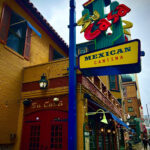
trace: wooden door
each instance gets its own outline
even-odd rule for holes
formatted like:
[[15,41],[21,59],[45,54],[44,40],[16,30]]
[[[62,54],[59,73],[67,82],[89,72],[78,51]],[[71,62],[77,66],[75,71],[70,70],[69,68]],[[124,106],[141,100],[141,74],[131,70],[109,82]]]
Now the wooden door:
[[22,135],[21,150],[67,150],[68,148],[68,112],[56,111],[52,110],[54,111],[42,111],[31,114],[24,117],[24,121]]

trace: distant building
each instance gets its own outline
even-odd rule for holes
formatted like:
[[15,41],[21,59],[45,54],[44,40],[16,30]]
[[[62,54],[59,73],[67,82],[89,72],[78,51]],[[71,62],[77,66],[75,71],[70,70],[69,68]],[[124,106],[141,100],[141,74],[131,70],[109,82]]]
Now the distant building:
[[135,74],[131,75],[127,74],[128,75],[121,75],[122,84],[121,82],[122,88],[123,98],[125,113],[129,114],[132,117],[141,118],[140,108],[141,106],[141,102],[139,94],[138,84],[136,80],[136,76]]
[[[140,93],[139,90],[137,76],[136,74],[123,74],[125,75],[121,75],[121,81],[122,79],[121,86],[123,102],[123,109],[130,127],[136,132],[136,136],[138,139],[140,135],[141,136],[142,127],[143,117],[143,111],[141,105]],[[127,117],[130,116],[130,118]]]

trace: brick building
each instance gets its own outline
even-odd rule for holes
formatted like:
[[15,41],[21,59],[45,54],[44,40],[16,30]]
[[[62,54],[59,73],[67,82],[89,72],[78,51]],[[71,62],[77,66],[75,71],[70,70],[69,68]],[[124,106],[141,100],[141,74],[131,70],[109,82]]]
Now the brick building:
[[135,78],[133,78],[131,77],[136,75],[122,75],[122,87],[123,93],[125,112],[131,116],[139,118],[141,117],[140,112],[141,101],[140,98],[139,93],[138,84]]
[[133,140],[138,141],[140,141],[142,137],[141,133],[143,129],[142,128],[143,124],[142,126],[143,119],[141,113],[141,102],[139,89],[138,84],[137,75],[135,74],[129,74],[127,75],[121,75],[122,81],[121,86],[122,86],[123,104],[123,110],[125,115],[125,119],[129,124],[130,128],[133,129],[134,135],[135,133],[134,138]]

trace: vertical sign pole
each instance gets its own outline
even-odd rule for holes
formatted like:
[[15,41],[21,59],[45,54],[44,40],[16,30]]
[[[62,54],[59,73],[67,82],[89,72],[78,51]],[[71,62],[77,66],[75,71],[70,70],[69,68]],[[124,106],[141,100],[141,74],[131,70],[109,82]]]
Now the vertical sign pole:
[[69,36],[69,109],[68,126],[68,150],[76,150],[77,148],[77,121],[76,102],[77,104],[76,99],[76,24],[75,7],[75,0],[70,0],[70,15]]

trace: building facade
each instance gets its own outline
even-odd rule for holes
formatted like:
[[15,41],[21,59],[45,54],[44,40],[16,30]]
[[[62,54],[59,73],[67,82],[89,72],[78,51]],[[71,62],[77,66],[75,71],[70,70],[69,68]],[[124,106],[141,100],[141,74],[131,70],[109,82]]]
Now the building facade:
[[18,135],[18,131],[21,130],[20,122],[19,117],[20,119],[20,111],[22,102],[21,99],[22,84],[23,78],[23,68],[29,66],[35,65],[48,62],[52,60],[53,56],[56,55],[53,49],[57,50],[62,56],[67,57],[68,46],[64,42],[54,30],[44,19],[33,6],[29,1],[16,1],[2,0],[0,3],[0,11],[1,15],[0,22],[0,57],[1,55],[0,64],[0,83],[1,81],[0,91],[0,147],[7,147],[11,148],[14,147],[14,143],[20,139],[20,135]]
[[[38,149],[57,149],[68,150],[68,72],[69,63],[68,56],[68,46],[58,34],[31,3],[27,0],[14,0],[10,2],[9,0],[1,0],[0,5],[1,18],[0,21],[0,74],[0,94],[0,149],[13,150],[25,150],[29,149],[33,150]],[[129,128],[118,118],[122,118],[122,109],[121,104],[117,101],[120,96],[119,91],[110,90],[110,88],[119,90],[119,86],[115,82],[119,79],[115,76],[111,77],[85,77],[78,69],[77,74],[77,131],[77,150],[92,148],[90,149],[109,149],[120,150],[120,144],[119,142],[121,137],[120,130],[121,126]],[[44,78],[47,82],[46,88],[42,89],[40,88],[39,81]],[[109,80],[113,83],[109,87]]]

